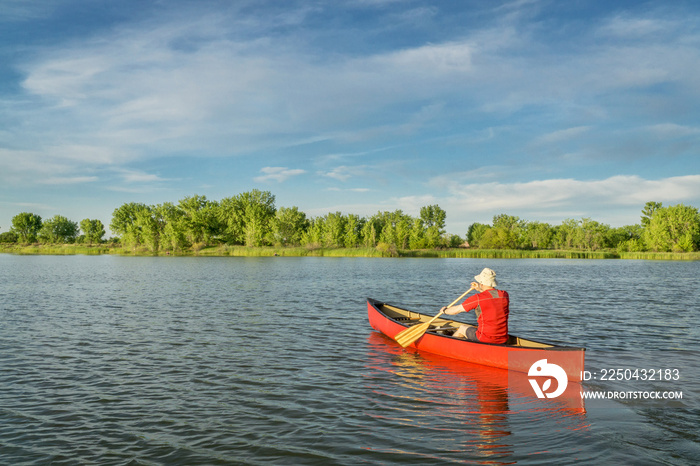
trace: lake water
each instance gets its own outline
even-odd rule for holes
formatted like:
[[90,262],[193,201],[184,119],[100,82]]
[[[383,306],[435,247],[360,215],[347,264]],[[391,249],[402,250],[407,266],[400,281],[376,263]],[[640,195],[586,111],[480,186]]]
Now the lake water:
[[[308,258],[165,258],[97,256],[21,256],[0,254],[0,464],[196,465],[201,464],[577,464],[694,464],[700,456],[700,392],[698,370],[700,262],[533,260]],[[535,396],[508,392],[507,372],[448,360],[401,347],[368,327],[365,297],[371,297],[430,314],[454,300],[485,265],[496,270],[501,284],[511,295],[510,333],[538,340],[586,347],[586,369],[625,368],[676,368],[681,375],[678,381],[638,382],[643,390],[682,390],[682,399],[670,401],[626,400],[604,403],[587,401],[583,412],[541,404]],[[628,381],[585,381],[586,390],[626,390]]]

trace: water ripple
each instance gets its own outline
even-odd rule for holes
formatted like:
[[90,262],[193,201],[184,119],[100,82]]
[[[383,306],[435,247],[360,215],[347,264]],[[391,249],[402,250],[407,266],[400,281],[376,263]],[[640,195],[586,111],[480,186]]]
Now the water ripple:
[[[461,293],[468,280],[484,266],[496,267],[512,298],[512,329],[534,338],[586,344],[590,366],[604,365],[614,350],[620,363],[639,364],[649,360],[673,362],[693,376],[697,354],[676,351],[698,343],[696,312],[681,312],[697,305],[695,297],[678,291],[698,288],[698,265],[615,261],[517,261],[441,260],[303,259],[58,257],[0,255],[0,460],[9,464],[158,464],[515,464],[541,464],[678,462],[699,456],[696,429],[699,393],[693,384],[680,409],[656,411],[638,403],[618,404],[613,415],[604,410],[572,411],[569,407],[544,405],[527,393],[512,389],[506,372],[458,362],[402,348],[368,328],[364,296],[372,296],[432,313]],[[656,354],[637,352],[639,340]]]

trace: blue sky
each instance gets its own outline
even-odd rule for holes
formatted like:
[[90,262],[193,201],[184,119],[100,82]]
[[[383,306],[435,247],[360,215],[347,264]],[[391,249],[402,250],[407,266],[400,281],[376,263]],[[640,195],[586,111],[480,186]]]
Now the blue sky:
[[553,0],[469,1],[358,0],[354,1],[188,1],[0,0],[0,229],[7,232],[13,216],[26,210],[48,218],[60,213],[74,221],[96,217],[108,226],[113,210],[126,202],[163,203],[198,193],[216,201],[255,188],[275,193],[278,207],[296,206],[312,217],[336,211],[366,215],[399,209],[416,216],[421,206],[437,204],[447,211],[448,232],[464,235],[471,222],[490,223],[494,215],[502,213],[552,223],[586,217],[615,226],[639,223],[640,212],[647,201],[700,206],[700,5],[694,2],[557,1]]

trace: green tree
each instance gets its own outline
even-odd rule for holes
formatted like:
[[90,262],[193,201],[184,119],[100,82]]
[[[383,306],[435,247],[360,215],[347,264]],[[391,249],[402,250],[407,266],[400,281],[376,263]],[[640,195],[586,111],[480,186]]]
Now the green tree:
[[146,246],[152,252],[156,253],[160,250],[161,233],[164,225],[164,221],[155,208],[147,205],[146,208],[139,210],[136,215],[136,225],[140,232],[140,237],[142,244]]
[[381,225],[378,244],[382,243],[386,245],[392,245],[396,247],[397,240],[396,238],[395,223],[390,212],[385,211],[377,214],[376,219],[377,223]]
[[457,248],[461,246],[463,244],[464,240],[458,235],[452,234],[448,234],[445,238],[445,243],[447,247],[452,248]]
[[426,230],[426,234],[427,246],[431,248],[435,247],[439,245],[441,236],[445,233],[446,212],[437,205],[431,205],[420,208],[420,217]]
[[223,228],[222,235],[225,242],[229,244],[244,244],[244,208],[238,196],[235,196],[222,199],[219,203],[218,216]]
[[272,224],[273,235],[275,243],[285,246],[297,246],[301,244],[303,234],[308,228],[309,222],[304,212],[299,211],[298,207],[293,207],[289,208],[281,207],[276,211],[275,218]]
[[364,225],[365,220],[357,215],[353,214],[349,214],[346,218],[346,230],[345,234],[344,243],[345,247],[349,248],[353,248],[358,247],[361,243],[361,235],[362,229]]
[[610,227],[607,225],[600,223],[589,218],[583,218],[580,223],[580,243],[578,247],[581,249],[597,250],[609,247],[608,239]]
[[648,227],[655,212],[663,207],[661,202],[653,202],[651,201],[646,203],[642,211],[641,223],[642,227]]
[[268,191],[262,191],[255,189],[221,201],[219,209],[219,218],[223,223],[226,242],[242,244],[249,246],[259,246],[273,241],[271,233],[276,211],[275,204],[275,196]]
[[571,249],[577,241],[577,234],[579,230],[579,221],[572,219],[565,219],[560,226],[555,227],[554,240],[555,247],[561,249]]
[[79,231],[78,224],[63,216],[56,215],[48,220],[44,221],[41,229],[39,232],[39,239],[44,242],[53,243],[74,243]]
[[513,236],[511,232],[504,228],[500,227],[498,228],[490,228],[484,232],[479,242],[479,247],[486,249],[513,249],[514,247]]
[[10,231],[6,232],[0,233],[0,243],[16,243],[19,239],[17,234],[12,231]]
[[105,234],[105,229],[103,224],[100,220],[85,218],[80,223],[80,228],[85,236],[85,240],[90,243],[100,243],[102,239]]
[[482,236],[479,243],[479,247],[491,249],[515,249],[522,246],[523,241],[523,236],[522,234],[524,222],[517,217],[504,214],[500,214],[493,217],[493,226],[489,229],[483,232]]
[[341,212],[327,214],[324,218],[325,225],[323,237],[323,245],[326,247],[344,247],[346,231],[346,220]]
[[503,228],[504,230],[517,231],[521,226],[521,221],[519,217],[505,214],[498,214],[493,217],[492,224],[493,228]]
[[429,228],[436,225],[439,229],[443,229],[445,226],[446,216],[446,212],[437,205],[428,205],[420,208],[420,217],[425,227]]
[[160,246],[165,249],[175,251],[180,251],[191,245],[187,236],[189,223],[185,213],[180,207],[168,202],[157,206],[154,209],[155,216],[161,224]]
[[616,248],[621,251],[637,252],[643,249],[641,238],[643,231],[643,227],[640,225],[628,225],[623,227],[609,228],[607,236],[607,242],[610,248]]
[[655,251],[687,252],[697,250],[700,245],[700,215],[697,208],[678,204],[678,205],[657,209],[651,218],[648,226],[644,230],[643,239],[648,248]]
[[646,250],[642,238],[644,228],[640,225],[629,225],[618,228],[611,229],[609,233],[611,246],[622,252],[638,252]]
[[266,241],[266,234],[271,230],[270,225],[276,213],[275,202],[275,196],[268,191],[254,190],[244,194],[245,204],[245,237],[247,246],[262,246]]
[[199,243],[209,243],[213,237],[220,233],[219,209],[218,203],[208,200],[206,196],[198,195],[192,195],[179,200],[178,207],[183,213],[180,224],[184,229],[184,234],[190,244]]
[[405,214],[400,210],[392,212],[387,211],[378,213],[373,219],[376,224],[380,225],[379,232],[379,242],[394,246],[398,248],[407,249],[409,245],[413,220],[409,215]]
[[126,203],[114,210],[110,227],[113,232],[120,236],[121,244],[127,247],[136,247],[143,243],[142,232],[142,226],[137,220],[145,215],[142,211],[149,209],[144,203]]
[[397,210],[394,214],[393,220],[394,224],[396,246],[402,249],[408,249],[410,246],[411,233],[414,222],[412,217],[404,213],[400,210]]
[[313,218],[309,221],[309,225],[305,232],[302,235],[302,244],[311,247],[323,247],[325,224],[325,219],[322,217],[316,217],[318,218]]
[[17,235],[20,242],[27,243],[36,241],[38,234],[42,227],[42,220],[40,216],[32,213],[23,212],[23,213],[18,214],[12,218],[12,227],[11,231]]
[[474,223],[469,226],[467,234],[467,241],[472,248],[477,248],[481,247],[481,240],[488,229],[492,229],[490,225],[479,223]]
[[363,243],[365,247],[376,247],[376,246],[380,240],[383,224],[382,214],[379,213],[367,219],[365,223],[362,228],[362,233]]
[[425,228],[423,222],[420,218],[415,218],[412,220],[412,224],[409,236],[409,249],[423,249],[427,248],[427,240],[425,234]]
[[552,244],[554,233],[552,226],[546,223],[536,222],[528,222],[525,226],[523,235],[524,243],[529,247],[535,249],[548,249]]

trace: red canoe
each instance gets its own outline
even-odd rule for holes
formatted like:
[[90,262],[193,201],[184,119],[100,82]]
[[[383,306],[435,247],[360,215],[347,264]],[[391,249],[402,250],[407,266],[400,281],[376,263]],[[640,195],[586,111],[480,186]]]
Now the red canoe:
[[[584,360],[585,348],[559,346],[525,339],[511,335],[508,344],[493,344],[469,341],[449,336],[464,323],[440,318],[435,321],[423,336],[410,345],[420,350],[452,358],[488,366],[539,375],[534,373],[537,363],[544,360],[547,365],[557,365],[564,370],[569,381],[580,382],[584,368]],[[404,309],[369,298],[367,302],[369,322],[373,328],[393,339],[397,334],[413,325],[429,321],[433,316],[422,314]]]

